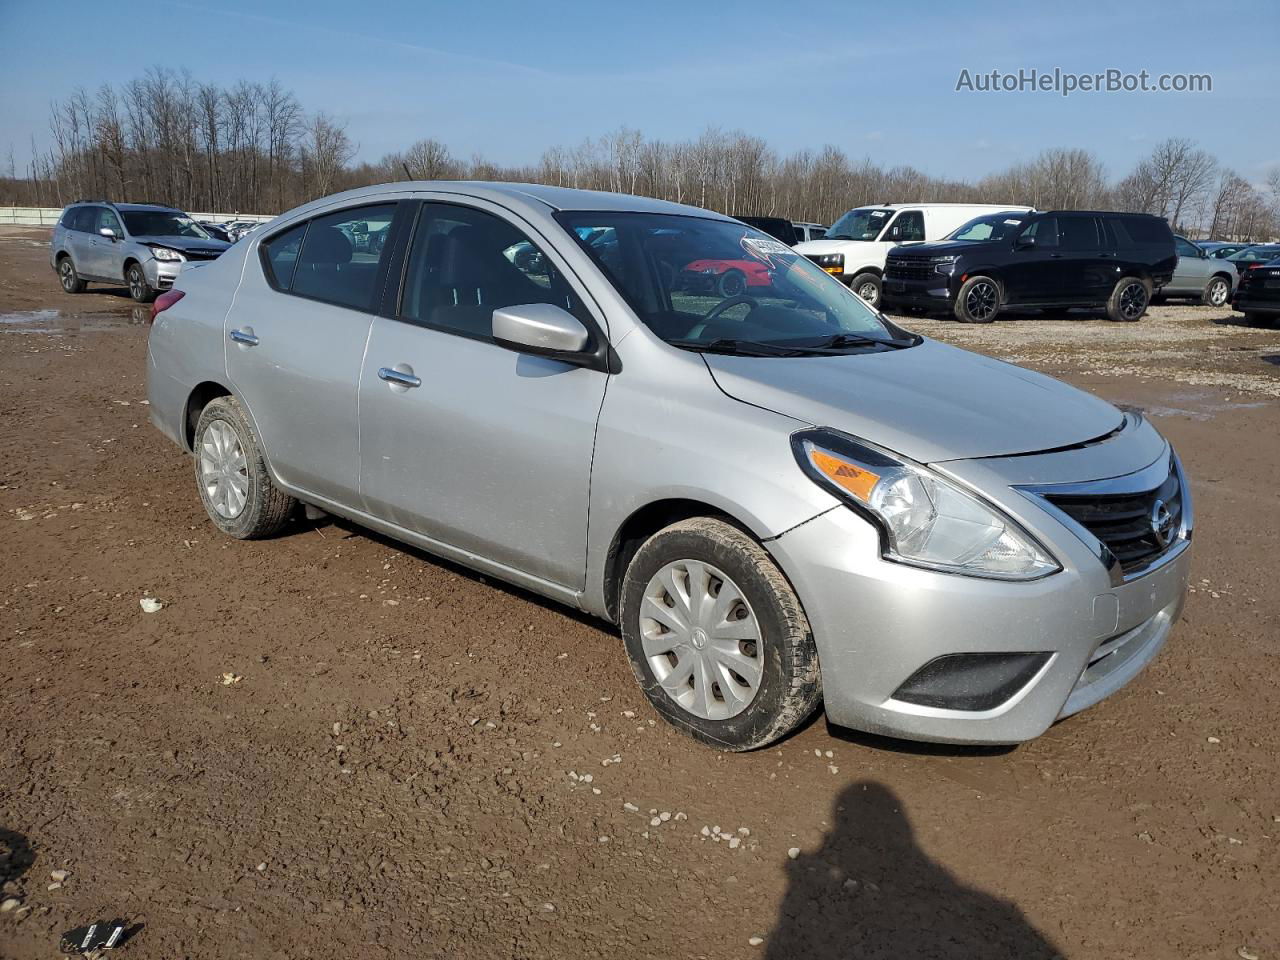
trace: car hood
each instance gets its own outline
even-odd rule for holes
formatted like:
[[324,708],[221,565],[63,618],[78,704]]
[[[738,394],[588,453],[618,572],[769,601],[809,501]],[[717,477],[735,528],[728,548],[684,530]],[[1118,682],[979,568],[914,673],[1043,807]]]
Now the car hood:
[[889,251],[889,255],[906,254],[915,257],[927,257],[958,254],[987,249],[993,245],[993,241],[950,241],[940,240],[895,247]]
[[147,236],[134,236],[130,238],[142,244],[162,246],[181,252],[202,252],[215,253],[224,251],[230,247],[229,243],[213,238],[206,239],[182,236]]
[[818,426],[831,427],[880,445],[922,463],[1018,454],[1054,449],[1099,438],[1121,427],[1123,414],[1110,404],[1050,377],[927,339],[915,347],[875,353],[859,353],[827,357],[761,358],[714,354],[703,355],[716,382],[730,397]]
[[837,240],[817,239],[800,243],[792,247],[796,252],[806,256],[811,256],[832,253],[842,253],[847,252],[850,246],[867,243],[872,241]]

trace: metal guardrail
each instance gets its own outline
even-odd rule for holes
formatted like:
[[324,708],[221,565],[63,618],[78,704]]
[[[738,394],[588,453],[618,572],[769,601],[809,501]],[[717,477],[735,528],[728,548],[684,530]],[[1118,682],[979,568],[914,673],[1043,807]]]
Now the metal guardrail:
[[[0,206],[0,225],[51,226],[56,224],[64,208]],[[273,219],[274,215],[227,213],[214,213],[192,212],[190,216],[195,219],[216,222],[225,222],[237,220],[246,220],[265,222]]]

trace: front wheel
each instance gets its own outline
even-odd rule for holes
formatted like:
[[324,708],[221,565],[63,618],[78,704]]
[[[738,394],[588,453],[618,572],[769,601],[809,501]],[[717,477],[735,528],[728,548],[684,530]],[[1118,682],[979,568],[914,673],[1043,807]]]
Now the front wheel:
[[955,300],[954,313],[958,320],[968,323],[988,323],[994,321],[1001,307],[1001,294],[998,284],[989,277],[975,276],[966,280],[960,289]]
[[271,477],[258,440],[238,401],[225,395],[213,400],[201,411],[195,433],[195,473],[201,499],[211,520],[222,532],[239,539],[259,539],[271,536],[281,529],[296,506],[296,500],[278,489]]
[[695,738],[724,750],[745,751],[765,746],[788,734],[812,714],[821,701],[821,682],[816,649],[808,621],[791,586],[764,549],[743,531],[719,519],[695,518],[666,527],[644,543],[629,563],[622,588],[620,611],[623,639],[633,671],[650,702],[667,720]]
[[745,274],[741,270],[732,269],[727,271],[719,278],[717,288],[720,296],[727,299],[742,295],[747,286]]
[[140,303],[152,302],[157,294],[147,280],[141,265],[133,263],[126,272],[126,280],[131,298]]
[[1140,319],[1146,311],[1151,299],[1151,286],[1147,281],[1133,277],[1125,277],[1118,281],[1107,303],[1107,315],[1113,322],[1134,322]]
[[875,273],[865,272],[856,275],[850,283],[850,288],[862,299],[874,308],[880,305],[882,292],[881,279]]

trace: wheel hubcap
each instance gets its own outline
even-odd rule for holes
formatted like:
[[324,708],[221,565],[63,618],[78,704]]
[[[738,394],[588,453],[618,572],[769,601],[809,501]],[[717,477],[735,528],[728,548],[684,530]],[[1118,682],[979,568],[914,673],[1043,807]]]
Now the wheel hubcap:
[[72,285],[74,281],[73,269],[69,261],[63,261],[61,268],[61,274],[64,287],[69,289]]
[[246,458],[238,435],[230,424],[222,420],[213,420],[208,424],[201,438],[199,457],[201,482],[208,500],[218,515],[226,519],[234,519],[243,511],[247,497],[248,483]]
[[966,297],[966,308],[969,314],[976,319],[985,320],[994,314],[996,303],[996,292],[994,286],[989,283],[979,283],[972,287]]
[[1211,290],[1210,299],[1211,304],[1215,306],[1221,306],[1227,298],[1227,289],[1226,284],[1222,281],[1218,281],[1213,286]]
[[1127,319],[1135,319],[1141,316],[1146,306],[1146,290],[1141,284],[1133,283],[1125,287],[1121,294],[1120,305],[1122,315]]
[[135,297],[141,297],[144,292],[144,284],[140,271],[135,268],[129,272],[129,282],[131,294]]
[[870,304],[875,304],[877,300],[877,289],[875,284],[867,282],[860,286],[857,292],[860,297]]
[[725,720],[747,709],[759,690],[763,671],[761,635],[758,621],[741,590],[726,574],[709,564],[693,560],[680,560],[666,565],[654,575],[645,589],[639,621],[643,651],[652,672],[667,695],[686,711],[702,719]]

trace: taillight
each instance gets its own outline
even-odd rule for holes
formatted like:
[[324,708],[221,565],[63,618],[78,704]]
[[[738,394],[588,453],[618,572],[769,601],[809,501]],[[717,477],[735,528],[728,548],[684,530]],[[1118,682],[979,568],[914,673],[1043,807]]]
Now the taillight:
[[157,296],[152,305],[150,320],[153,324],[158,314],[171,307],[184,297],[184,291],[171,289]]

